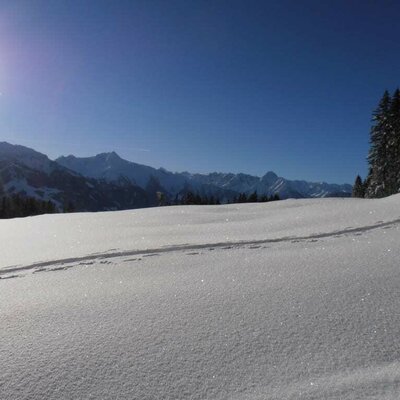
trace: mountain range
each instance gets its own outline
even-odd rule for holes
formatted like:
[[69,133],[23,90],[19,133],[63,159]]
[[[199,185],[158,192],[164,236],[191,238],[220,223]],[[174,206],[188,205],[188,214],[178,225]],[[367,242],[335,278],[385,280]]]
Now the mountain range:
[[219,199],[222,203],[230,202],[241,193],[251,194],[255,191],[260,195],[270,195],[278,194],[282,198],[350,197],[352,186],[347,184],[340,185],[321,182],[317,183],[287,179],[277,176],[272,170],[261,177],[240,173],[224,173],[194,174],[187,172],[178,173],[139,164],[123,159],[114,152],[99,154],[95,156],[82,158],[71,155],[60,157],[53,161],[44,154],[23,146],[0,142],[0,195],[19,194],[52,201],[61,209],[66,203],[72,203],[77,211],[92,211],[126,209],[154,206],[158,204],[157,192],[162,192],[167,200],[174,202],[190,191],[198,193],[202,196],[212,196]]

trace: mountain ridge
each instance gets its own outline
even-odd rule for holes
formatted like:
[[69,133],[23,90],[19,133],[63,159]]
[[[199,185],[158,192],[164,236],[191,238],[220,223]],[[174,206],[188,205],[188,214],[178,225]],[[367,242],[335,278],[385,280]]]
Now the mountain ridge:
[[24,146],[12,145],[6,142],[0,142],[0,195],[19,195],[33,197],[40,200],[52,201],[60,211],[72,204],[75,211],[101,211],[143,207],[154,205],[149,203],[146,191],[135,185],[124,185],[120,183],[106,182],[85,177],[49,159],[46,155]]
[[242,173],[230,173],[214,172],[207,174],[184,172],[172,172],[162,168],[155,168],[123,159],[115,151],[100,153],[91,157],[75,157],[74,155],[62,156],[53,161],[46,155],[30,148],[5,142],[0,142],[0,195],[10,195],[17,194],[34,197],[43,200],[52,200],[60,209],[68,202],[74,203],[77,211],[97,211],[147,207],[158,205],[157,193],[162,191],[168,203],[175,203],[190,191],[206,196],[217,198],[223,203],[231,202],[241,193],[251,194],[255,191],[260,195],[270,196],[277,194],[282,198],[348,197],[351,193],[351,185],[330,184],[323,182],[292,181],[278,176],[275,172],[270,171],[260,177]]
[[230,173],[214,172],[206,174],[183,172],[172,172],[162,168],[155,168],[123,159],[115,152],[101,153],[95,156],[89,157],[62,156],[56,159],[58,163],[83,175],[99,179],[114,180],[119,176],[123,176],[142,187],[146,185],[151,176],[157,179],[169,194],[173,196],[179,194],[187,184],[195,191],[203,192],[206,185],[210,190],[214,188],[239,193],[243,192],[249,194],[255,191],[261,195],[271,195],[278,193],[281,198],[290,198],[336,197],[341,194],[345,197],[350,197],[352,186],[348,184],[332,184],[324,182],[310,182],[303,180],[289,180],[278,176],[274,171],[268,171],[261,177],[243,173]]

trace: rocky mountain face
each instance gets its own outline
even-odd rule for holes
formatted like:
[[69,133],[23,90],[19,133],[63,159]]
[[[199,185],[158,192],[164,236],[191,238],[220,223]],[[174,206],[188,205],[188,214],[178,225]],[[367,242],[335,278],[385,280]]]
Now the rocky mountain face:
[[118,156],[115,152],[99,154],[93,157],[81,158],[73,156],[61,157],[53,161],[43,154],[23,146],[13,145],[0,141],[0,196],[18,194],[52,201],[61,209],[71,203],[77,211],[93,211],[138,208],[153,206],[159,204],[159,193],[161,192],[166,200],[172,202],[190,191],[206,196],[219,199],[222,203],[233,200],[240,193],[250,194],[256,191],[260,195],[268,195],[279,194],[280,198],[297,198],[350,196],[352,187],[348,185],[341,185],[287,180],[270,171],[261,177],[244,174],[220,173],[201,174],[173,173],[162,168],[158,169],[125,160]]

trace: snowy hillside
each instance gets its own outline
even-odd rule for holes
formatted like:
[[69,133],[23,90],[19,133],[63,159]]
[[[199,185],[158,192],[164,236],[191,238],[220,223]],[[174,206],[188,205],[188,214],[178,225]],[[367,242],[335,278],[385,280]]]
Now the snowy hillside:
[[275,399],[397,399],[400,392],[400,271],[400,195],[378,200],[340,199],[289,200],[280,202],[218,206],[179,206],[116,212],[52,215],[0,221],[1,262],[0,267],[0,397],[7,399],[244,399],[254,400]]

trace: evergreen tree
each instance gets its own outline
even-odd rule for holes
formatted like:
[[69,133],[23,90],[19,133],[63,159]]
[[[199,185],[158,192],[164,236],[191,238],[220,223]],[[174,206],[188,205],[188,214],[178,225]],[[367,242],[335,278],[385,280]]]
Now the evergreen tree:
[[247,197],[245,193],[240,193],[238,197],[238,203],[246,203],[247,201]]
[[257,191],[255,191],[249,196],[248,201],[249,202],[257,202],[258,200],[258,198]]
[[400,91],[398,88],[393,95],[389,112],[389,125],[390,125],[388,137],[388,163],[390,168],[388,174],[388,186],[389,194],[398,193],[400,188]]
[[9,214],[10,210],[9,200],[7,197],[3,197],[1,203],[1,204],[0,218],[9,218]]
[[54,204],[54,203],[49,200],[48,200],[45,205],[45,207],[46,213],[50,213],[51,214],[56,212],[56,208]]
[[364,184],[359,174],[357,176],[354,183],[352,193],[352,197],[360,198],[364,198],[365,194],[365,189]]
[[390,193],[389,190],[389,183],[388,179],[389,175],[389,169],[387,156],[388,154],[388,148],[390,124],[390,117],[391,99],[388,91],[386,90],[378,106],[373,115],[373,121],[374,125],[372,127],[370,137],[371,148],[368,156],[368,160],[370,167],[370,172],[368,178],[369,184],[367,190],[367,197],[382,197]]
[[166,199],[166,197],[164,193],[160,191],[157,191],[156,194],[158,206],[163,206],[168,205],[168,203]]
[[66,201],[64,204],[63,208],[63,212],[66,213],[70,213],[75,212],[75,207],[72,201]]
[[183,196],[182,200],[182,204],[187,205],[192,205],[196,204],[196,199],[194,193],[190,191],[189,191]]
[[270,199],[270,201],[279,201],[280,199],[280,197],[278,193],[275,193]]

